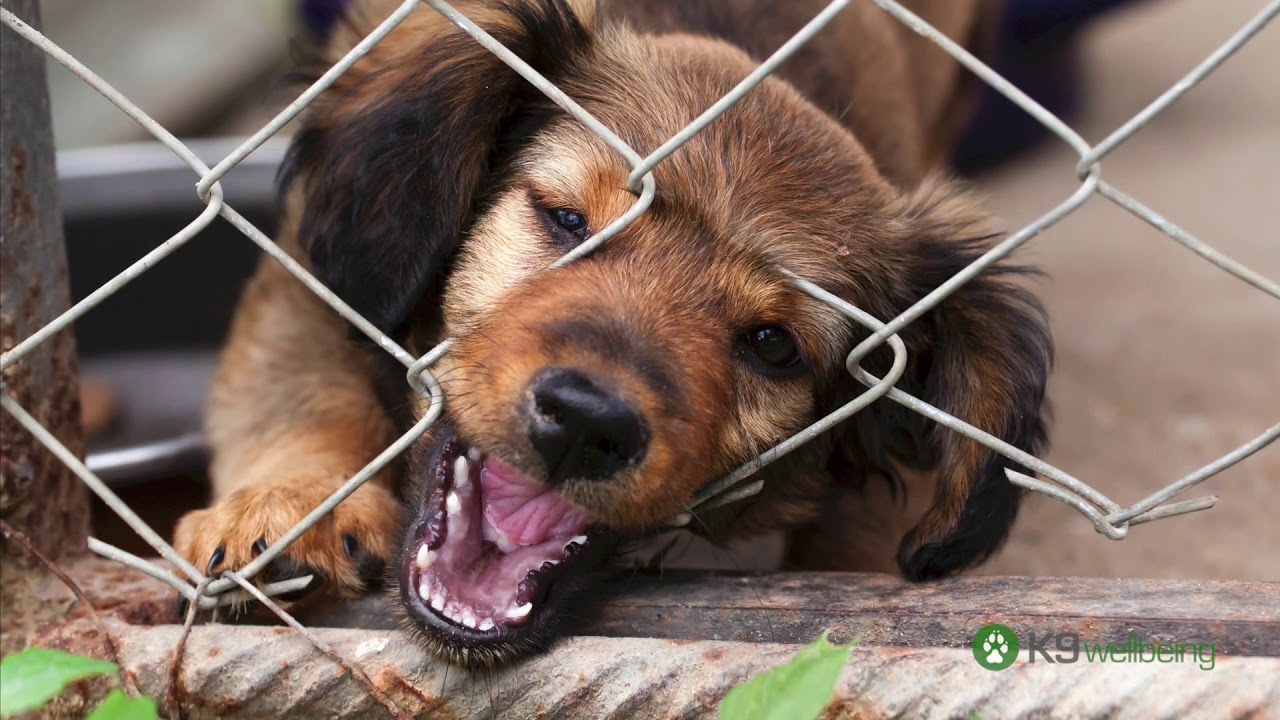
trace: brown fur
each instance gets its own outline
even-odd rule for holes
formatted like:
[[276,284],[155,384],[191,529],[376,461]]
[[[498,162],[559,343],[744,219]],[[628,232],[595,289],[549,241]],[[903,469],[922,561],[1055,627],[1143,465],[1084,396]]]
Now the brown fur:
[[[544,471],[512,409],[523,406],[531,378],[548,366],[580,368],[640,411],[652,434],[645,460],[603,483],[568,481],[560,492],[616,529],[652,529],[684,508],[697,489],[814,422],[863,389],[843,370],[844,356],[867,332],[794,287],[774,269],[784,267],[886,320],[893,317],[980,255],[992,234],[975,202],[938,175],[970,101],[958,64],[868,3],[854,3],[784,67],[653,171],[658,194],[650,211],[588,258],[560,269],[544,270],[564,251],[546,229],[545,208],[574,208],[596,233],[633,205],[626,161],[430,9],[417,11],[314,104],[296,143],[281,243],[369,318],[421,353],[447,335],[457,344],[434,370],[445,388],[450,422],[467,441],[534,474]],[[181,552],[201,566],[222,546],[227,567],[244,564],[259,536],[270,542],[388,444],[396,432],[378,395],[376,350],[362,349],[337,316],[268,260],[246,293],[224,357],[208,419],[215,452],[215,504],[184,519],[176,538]],[[718,539],[782,528],[793,533],[792,560],[811,567],[899,569],[916,579],[940,576],[981,560],[1000,545],[1018,500],[990,451],[883,400],[764,471],[762,495],[700,516],[696,527]],[[631,2],[573,3],[579,29],[556,0],[514,0],[509,3],[459,2],[458,8],[525,58],[643,155],[656,148],[730,89],[826,3],[807,1]],[[1050,351],[1041,311],[1001,266],[973,281],[903,332],[912,363],[899,387],[1033,453],[1044,441],[1040,410]],[[392,558],[396,465],[288,550],[292,561],[319,569],[339,593],[365,587],[340,538],[353,532],[367,554]],[[785,324],[800,347],[807,371],[774,378],[747,362],[736,343],[745,328]],[[912,9],[965,45],[979,45],[992,11],[986,1],[918,0]],[[334,40],[330,60],[343,52],[383,15],[370,9]],[[879,375],[888,367],[879,350],[866,365]],[[548,37],[527,37],[530,22]]]

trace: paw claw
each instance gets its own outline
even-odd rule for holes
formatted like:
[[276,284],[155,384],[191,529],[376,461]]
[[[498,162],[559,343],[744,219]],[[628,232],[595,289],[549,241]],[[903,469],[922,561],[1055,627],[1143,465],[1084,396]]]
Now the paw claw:
[[225,545],[219,545],[213,552],[206,568],[206,574],[212,574],[218,565],[222,563],[225,557]]
[[[254,583],[265,584],[312,575],[307,587],[284,594],[278,601],[287,604],[308,595],[353,596],[373,589],[372,575],[380,577],[395,540],[398,502],[393,494],[381,487],[367,486],[358,490],[330,515],[308,531],[257,574]],[[191,512],[182,518],[175,530],[174,543],[181,555],[197,566],[207,563],[206,574],[212,576],[224,570],[242,568],[269,549],[268,534],[275,539],[312,511],[328,495],[325,484],[300,480],[259,484],[235,491],[206,509]]]

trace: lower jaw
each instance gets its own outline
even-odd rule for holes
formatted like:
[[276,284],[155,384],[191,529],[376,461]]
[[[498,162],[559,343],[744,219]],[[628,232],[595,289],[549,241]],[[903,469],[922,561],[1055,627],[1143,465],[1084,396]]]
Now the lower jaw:
[[474,628],[462,622],[459,612],[445,613],[431,607],[430,595],[422,596],[423,572],[418,566],[418,553],[426,549],[434,497],[439,500],[438,493],[449,488],[448,461],[462,453],[456,437],[450,429],[444,427],[433,434],[429,449],[411,471],[421,484],[413,500],[413,514],[405,534],[397,577],[401,604],[406,612],[410,627],[428,649],[450,661],[467,666],[495,665],[547,649],[558,637],[574,630],[573,624],[588,616],[596,604],[594,596],[607,574],[616,539],[611,533],[598,529],[589,531],[589,539],[559,566],[555,577],[545,577],[546,585],[538,589],[536,600],[523,616],[512,622],[483,623],[477,616]]
[[502,665],[548,651],[559,639],[584,630],[599,608],[608,579],[617,573],[613,561],[617,540],[610,535],[597,535],[585,549],[573,571],[561,577],[549,588],[534,612],[530,613],[523,625],[486,632],[468,629],[443,617],[422,600],[417,585],[419,578],[402,572],[398,592],[405,626],[425,649],[444,660],[463,667],[490,667]]

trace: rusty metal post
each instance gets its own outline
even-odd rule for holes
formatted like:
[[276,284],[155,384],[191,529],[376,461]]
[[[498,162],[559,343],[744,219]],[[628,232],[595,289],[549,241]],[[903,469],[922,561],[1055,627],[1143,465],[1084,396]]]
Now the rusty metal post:
[[[44,53],[3,26],[0,36],[0,347],[7,351],[69,307],[67,267],[61,217],[56,195],[56,171]],[[0,518],[27,534],[38,549],[51,559],[82,551],[87,541],[89,509],[87,492],[70,471],[7,414],[0,411]],[[3,371],[3,389],[73,451],[83,452],[74,335],[64,330]],[[50,608],[29,607],[30,587],[44,576],[21,546],[0,539],[0,611],[5,635],[0,647],[9,652],[25,642],[27,626]],[[37,0],[0,0],[1,5],[37,28],[39,17]]]

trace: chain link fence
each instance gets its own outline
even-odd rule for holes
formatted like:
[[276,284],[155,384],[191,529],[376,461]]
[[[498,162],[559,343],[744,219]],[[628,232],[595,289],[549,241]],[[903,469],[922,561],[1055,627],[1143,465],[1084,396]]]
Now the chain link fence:
[[[356,676],[395,714],[403,716],[366,676],[275,604],[269,596],[300,589],[311,580],[308,576],[257,588],[249,581],[292,543],[424,434],[440,416],[447,400],[430,369],[451,348],[448,339],[419,359],[359,315],[225,201],[220,181],[228,171],[270,139],[413,12],[440,12],[602,139],[629,164],[634,203],[622,216],[554,264],[570,263],[600,247],[647,211],[657,191],[651,171],[758,85],[853,1],[872,2],[914,31],[938,45],[985,82],[1020,107],[1075,151],[1078,187],[1059,204],[1007,238],[896,318],[878,319],[781,268],[801,291],[831,305],[872,333],[847,355],[846,368],[869,389],[853,401],[700,491],[672,526],[688,524],[694,512],[749,497],[762,490],[753,473],[884,397],[979,442],[1039,474],[1038,478],[1007,469],[1008,481],[1064,502],[1084,515],[1100,533],[1117,540],[1125,537],[1134,525],[1210,508],[1215,496],[1173,501],[1186,491],[1280,438],[1280,423],[1262,431],[1256,438],[1127,507],[1067,472],[1035,458],[895,387],[906,366],[906,348],[897,333],[967,282],[1098,195],[1119,205],[1225,272],[1280,301],[1280,284],[1229,258],[1103,178],[1101,161],[1214,71],[1280,13],[1280,0],[1269,2],[1250,21],[1163,94],[1097,144],[1093,144],[953,41],[893,0],[834,0],[714,105],[651,154],[643,156],[499,42],[443,0],[407,0],[275,118],[213,167],[206,165],[187,146],[100,77],[9,10],[0,10],[5,25],[94,88],[176,154],[197,176],[195,192],[206,208],[188,225],[38,331],[2,352],[0,370],[6,369],[152,267],[222,216],[360,331],[405,367],[407,383],[431,403],[426,415],[304,519],[244,567],[211,578],[185,560],[7,392],[0,393],[0,405],[77,476],[172,566],[173,572],[90,537],[89,549],[170,585],[190,602],[185,625],[189,629],[197,611],[244,600],[246,593],[261,602]],[[890,371],[880,379],[860,367],[863,358],[885,343],[895,356]]]

